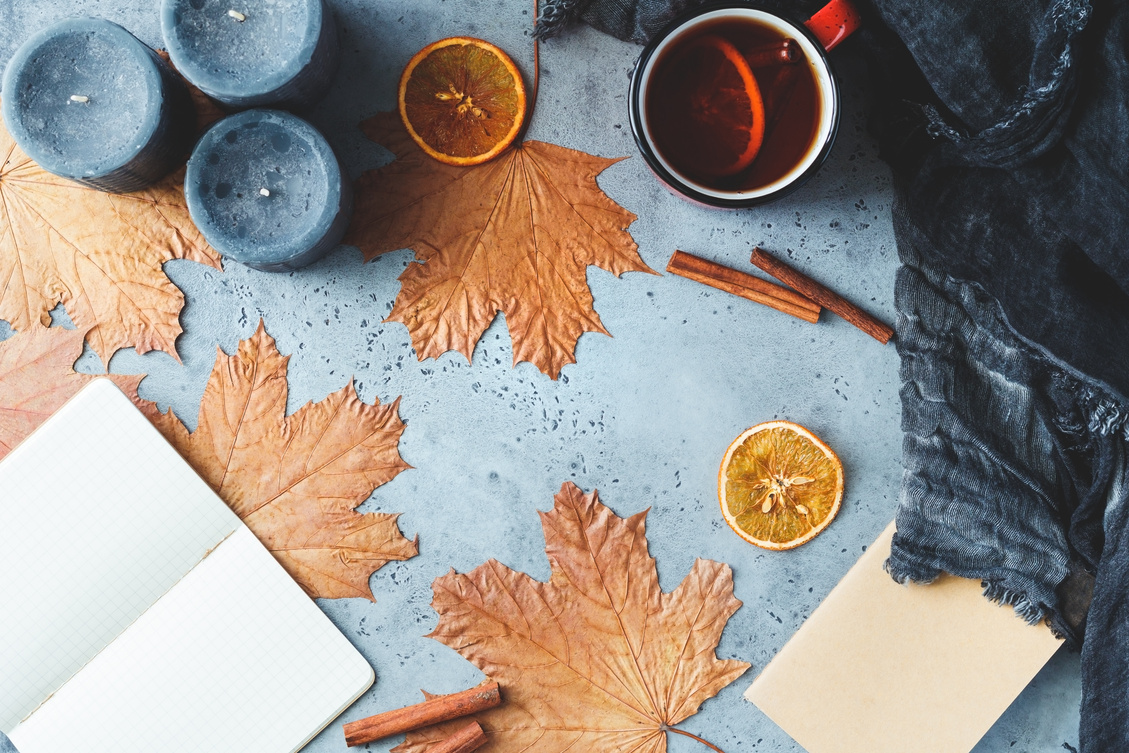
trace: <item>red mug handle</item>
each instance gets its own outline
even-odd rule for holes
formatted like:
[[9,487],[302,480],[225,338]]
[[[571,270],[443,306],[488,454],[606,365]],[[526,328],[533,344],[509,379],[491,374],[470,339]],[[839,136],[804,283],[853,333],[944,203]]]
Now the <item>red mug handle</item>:
[[858,29],[861,23],[861,18],[858,11],[850,0],[831,0],[828,4],[814,14],[804,25],[814,34],[825,50],[830,51],[853,32]]

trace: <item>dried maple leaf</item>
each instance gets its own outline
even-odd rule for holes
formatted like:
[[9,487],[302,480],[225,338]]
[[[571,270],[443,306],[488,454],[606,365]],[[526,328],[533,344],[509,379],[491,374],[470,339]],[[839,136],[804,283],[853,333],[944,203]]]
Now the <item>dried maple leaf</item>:
[[[732,594],[732,573],[727,565],[699,559],[676,590],[663,594],[645,536],[645,512],[623,520],[598,501],[596,493],[586,495],[567,482],[556,497],[553,511],[541,515],[552,573],[549,583],[541,583],[492,560],[463,576],[452,572],[435,580],[433,605],[441,619],[430,636],[456,650],[502,687],[503,705],[476,716],[491,740],[481,751],[559,753],[565,751],[666,751],[665,730],[695,713],[700,705],[742,674],[750,665],[736,660],[718,660],[714,652],[727,620],[742,604]],[[417,753],[467,721],[461,720],[411,733],[396,752]]]
[[49,310],[62,301],[75,325],[87,331],[88,342],[106,363],[118,348],[133,346],[141,353],[157,349],[177,357],[174,343],[181,330],[178,319],[184,297],[162,271],[163,262],[185,258],[220,269],[220,259],[191,222],[183,195],[183,169],[144,190],[128,194],[111,194],[94,190],[46,172],[18,148],[8,131],[0,124],[0,316],[19,331],[50,324]]
[[456,349],[470,361],[475,344],[499,311],[505,314],[513,343],[514,363],[529,361],[555,380],[564,365],[575,362],[575,346],[582,332],[607,332],[596,313],[586,279],[587,266],[596,265],[619,275],[627,271],[652,271],[639,257],[636,244],[625,230],[637,217],[602,194],[595,177],[618,160],[601,158],[542,142],[524,142],[488,163],[471,167],[448,166],[427,157],[410,139],[395,113],[383,113],[361,124],[365,134],[397,155],[391,164],[362,176],[357,183],[355,217],[345,242],[358,246],[367,260],[390,251],[411,247],[422,264],[410,264],[400,277],[402,287],[387,320],[405,323],[420,361]]
[[[81,354],[86,333],[81,330],[69,330],[61,327],[37,328],[11,336],[0,343],[0,458],[4,457],[14,446],[36,428],[88,382],[99,376],[74,372],[72,367]],[[137,387],[143,375],[109,375],[110,379],[135,400]]]
[[373,597],[368,577],[389,561],[409,559],[418,553],[417,542],[402,537],[394,514],[354,512],[372,491],[408,467],[396,449],[404,426],[398,416],[398,400],[390,405],[366,405],[356,395],[352,383],[318,403],[308,403],[286,417],[288,357],[281,356],[261,323],[253,338],[241,342],[234,357],[219,352],[202,401],[197,429],[191,435],[171,411],[161,414],[151,402],[142,406],[154,424],[240,517],[306,591],[315,598]]

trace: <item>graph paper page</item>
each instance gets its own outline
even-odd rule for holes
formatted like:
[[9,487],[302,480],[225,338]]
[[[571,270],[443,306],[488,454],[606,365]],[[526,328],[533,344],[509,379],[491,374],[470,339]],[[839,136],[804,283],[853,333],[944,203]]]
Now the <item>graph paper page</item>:
[[22,753],[198,753],[202,751],[238,751],[242,753],[286,753],[298,749],[370,686],[374,676],[366,661],[286,573],[246,527],[242,526],[122,635],[13,732],[10,739]]
[[88,385],[0,463],[0,730],[8,732],[109,644],[240,525],[238,519],[109,380],[97,380]]

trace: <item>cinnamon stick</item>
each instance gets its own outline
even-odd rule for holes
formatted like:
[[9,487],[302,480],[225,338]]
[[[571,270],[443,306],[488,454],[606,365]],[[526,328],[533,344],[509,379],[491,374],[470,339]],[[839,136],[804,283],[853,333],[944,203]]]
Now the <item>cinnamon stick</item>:
[[344,725],[346,744],[351,747],[375,741],[381,738],[460,717],[498,706],[501,702],[498,682],[490,682],[462,692],[437,697],[415,705],[382,713]]
[[884,344],[890,340],[894,333],[892,328],[824,286],[801,273],[759,248],[754,248],[751,260],[754,265],[825,307]]
[[818,322],[820,306],[813,301],[793,291],[745,273],[681,251],[676,250],[665,268],[669,272],[770,307],[774,309],[812,323]]
[[800,51],[797,43],[792,39],[786,39],[779,42],[743,49],[741,53],[751,68],[759,68],[796,63],[800,58]]
[[471,722],[449,737],[427,749],[426,753],[471,753],[486,744],[487,738],[482,728],[478,722]]

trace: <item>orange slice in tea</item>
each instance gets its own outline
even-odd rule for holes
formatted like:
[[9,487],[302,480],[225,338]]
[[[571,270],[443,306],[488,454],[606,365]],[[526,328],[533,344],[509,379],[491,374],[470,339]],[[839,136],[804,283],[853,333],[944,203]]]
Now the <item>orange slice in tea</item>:
[[526,110],[526,92],[520,73],[509,56],[497,47],[482,40],[465,37],[453,37],[430,44],[412,58],[402,73],[398,98],[401,117],[412,139],[430,156],[444,163],[455,165],[476,165],[492,159],[511,145],[521,129]]
[[729,447],[722,462],[719,477],[719,495],[722,512],[727,524],[748,542],[767,549],[781,550],[794,548],[812,539],[828,526],[839,510],[843,494],[843,469],[838,457],[824,442],[804,427],[787,421],[773,421],[755,426],[742,433]]
[[665,90],[671,100],[663,104],[665,125],[660,128],[672,140],[687,142],[693,146],[673,144],[665,152],[684,154],[689,163],[676,166],[686,171],[712,177],[724,177],[739,173],[751,164],[759,152],[765,132],[765,110],[759,86],[749,64],[733,44],[717,34],[706,34],[692,41],[669,63],[670,69],[661,74],[677,84]]

